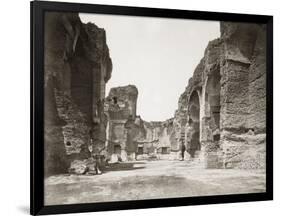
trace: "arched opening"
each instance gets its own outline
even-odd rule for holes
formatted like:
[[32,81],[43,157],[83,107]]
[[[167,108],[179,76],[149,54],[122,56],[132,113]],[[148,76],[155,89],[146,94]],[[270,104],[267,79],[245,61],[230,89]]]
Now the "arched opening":
[[191,128],[191,132],[190,143],[187,149],[192,158],[195,156],[195,152],[201,149],[200,140],[200,109],[199,96],[197,92],[198,91],[193,91],[193,92],[190,97],[189,102],[189,124]]
[[208,126],[211,131],[213,141],[219,141],[220,139],[220,107],[221,109],[220,102],[220,88],[221,90],[220,81],[220,75],[219,70],[214,70],[212,74],[209,77],[206,87],[205,96],[206,110],[206,114],[208,121]]

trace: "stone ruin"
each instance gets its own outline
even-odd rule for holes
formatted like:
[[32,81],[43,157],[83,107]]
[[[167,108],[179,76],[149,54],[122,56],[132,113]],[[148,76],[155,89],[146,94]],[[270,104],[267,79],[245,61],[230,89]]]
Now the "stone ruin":
[[[146,158],[150,155],[157,158],[178,159],[181,144],[183,141],[191,158],[198,158],[205,168],[243,168],[248,169],[265,168],[266,114],[266,30],[264,25],[244,23],[221,22],[221,37],[209,42],[203,57],[195,70],[179,100],[178,107],[173,118],[163,122],[146,122],[136,115],[137,89],[133,97],[128,96],[128,87],[120,87],[113,89],[108,97],[111,102],[125,94],[128,100],[114,101],[119,105],[119,109],[130,114],[123,116],[121,126],[108,130],[119,135],[114,137],[118,143],[122,139],[121,151],[126,152],[127,145],[131,146],[129,152],[136,158]],[[125,128],[130,121],[130,130]]]
[[94,144],[93,152],[100,152],[104,147],[104,142],[106,135],[106,116],[104,113],[105,84],[111,78],[112,64],[109,54],[109,50],[106,44],[106,35],[104,30],[91,23],[83,24],[80,19],[77,13],[47,12],[45,16],[45,40],[44,45],[45,49],[44,60],[45,81],[44,90],[45,94],[44,123],[45,165],[45,175],[66,172],[69,167],[71,162],[77,159],[82,160],[90,157],[89,145]]
[[109,93],[109,95],[106,99],[105,104],[105,110],[107,114],[108,118],[107,130],[107,138],[105,143],[109,157],[111,157],[111,161],[117,162],[118,161],[126,161],[129,157],[134,161],[135,157],[136,148],[134,144],[134,140],[136,136],[141,136],[141,130],[140,126],[137,122],[136,110],[138,91],[136,87],[132,85],[127,86],[123,87],[112,88]]
[[203,57],[189,80],[186,88],[179,98],[178,108],[172,118],[162,122],[147,122],[137,115],[136,107],[138,92],[137,87],[130,85],[111,89],[109,95],[105,97],[105,84],[111,78],[112,63],[106,41],[106,35],[104,30],[91,23],[83,24],[77,13],[65,13],[47,12],[45,18],[45,67],[45,82],[44,89],[45,93],[44,124],[45,162],[45,175],[66,172],[70,166],[71,162],[88,161],[91,154],[102,154],[111,161],[122,161],[142,159],[178,159],[181,142],[185,144],[189,157],[196,158],[206,168],[265,168],[266,116],[266,30],[264,25],[240,23],[221,22],[221,37],[209,42]]
[[242,23],[220,22],[221,33],[221,37],[210,42],[206,48],[204,56],[196,68],[192,77],[189,81],[185,91],[180,97],[174,123],[178,134],[185,133],[185,143],[188,149],[193,149],[204,164],[206,168],[265,168],[266,116],[266,30],[264,25]]
[[170,158],[172,152],[176,153],[178,151],[173,134],[173,118],[163,122],[145,122],[140,116],[136,114],[137,101],[138,91],[136,87],[132,85],[127,85],[129,86],[117,87],[111,89],[105,103],[105,110],[108,116],[107,137],[106,147],[108,155],[112,162],[132,160],[143,159],[166,159]]

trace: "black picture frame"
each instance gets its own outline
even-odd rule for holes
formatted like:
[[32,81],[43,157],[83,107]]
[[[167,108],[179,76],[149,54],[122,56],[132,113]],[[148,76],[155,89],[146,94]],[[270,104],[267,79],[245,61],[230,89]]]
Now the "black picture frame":
[[[147,208],[210,204],[225,203],[256,201],[273,200],[273,16],[241,14],[212,12],[192,11],[169,9],[161,9],[151,8],[116,6],[88,4],[36,1],[33,1],[30,6],[31,26],[30,30],[31,40],[31,63],[30,61],[31,72],[30,76],[31,80],[31,102],[30,106],[31,126],[30,134],[31,140],[30,147],[31,153],[30,180],[30,214],[35,215],[84,212]],[[78,12],[119,15],[126,15],[156,17],[175,18],[205,20],[230,21],[240,22],[259,23],[266,24],[267,32],[267,79],[266,118],[266,192],[264,193],[257,193],[247,194],[192,197],[161,199],[134,201],[125,201],[115,202],[97,203],[45,206],[43,201],[44,195],[44,132],[43,128],[44,92],[44,42],[44,13],[47,11]]]

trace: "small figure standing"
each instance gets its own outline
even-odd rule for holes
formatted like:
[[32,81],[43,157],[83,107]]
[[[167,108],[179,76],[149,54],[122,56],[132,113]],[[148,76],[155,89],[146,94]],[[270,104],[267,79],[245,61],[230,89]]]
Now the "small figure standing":
[[94,141],[91,137],[90,141],[90,145],[88,145],[88,149],[90,153],[92,160],[93,158],[94,164],[94,168],[95,174],[102,174],[101,167],[102,155],[100,155],[100,151],[97,153],[93,153],[97,151],[94,151]]
[[95,171],[97,175],[100,174],[102,174],[102,172],[100,168],[101,166],[101,155],[95,154],[97,155],[93,155],[93,157],[95,161]]
[[181,154],[182,160],[181,158],[182,162],[184,160],[184,156],[186,148],[184,144],[184,140],[181,140]]

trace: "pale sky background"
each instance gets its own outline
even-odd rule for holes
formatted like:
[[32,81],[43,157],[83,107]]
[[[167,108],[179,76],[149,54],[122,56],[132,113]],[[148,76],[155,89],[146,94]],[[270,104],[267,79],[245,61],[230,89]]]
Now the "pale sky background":
[[130,84],[135,85],[138,89],[137,114],[147,121],[163,121],[174,116],[174,113],[178,106],[178,100],[188,83],[189,78],[191,77],[195,68],[200,61],[204,54],[204,51],[209,41],[220,37],[219,22],[213,21],[203,21],[179,19],[156,18],[113,15],[85,14],[79,14],[83,23],[91,22],[106,30],[107,43],[110,50],[110,54],[113,64],[112,76],[106,86],[106,96],[112,87],[123,86]]

